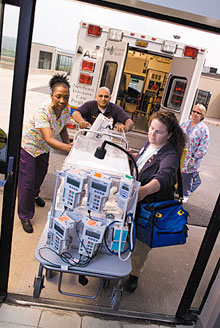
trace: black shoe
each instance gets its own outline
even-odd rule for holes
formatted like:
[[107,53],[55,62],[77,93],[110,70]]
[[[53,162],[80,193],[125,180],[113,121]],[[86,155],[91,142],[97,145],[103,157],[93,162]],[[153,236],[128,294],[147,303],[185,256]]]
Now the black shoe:
[[126,287],[125,285],[127,291],[132,292],[134,292],[136,289],[138,285],[138,277],[134,276],[135,275],[130,275],[126,283]]
[[40,207],[44,207],[45,206],[45,202],[42,198],[38,197],[36,198],[34,199],[36,200],[34,200],[36,204]]
[[79,283],[84,286],[88,284],[88,280],[85,276],[81,275],[79,275],[78,280]]
[[27,219],[23,220],[25,219],[21,220],[22,225],[25,232],[30,233],[34,232],[33,231],[33,228],[31,223],[30,220]]

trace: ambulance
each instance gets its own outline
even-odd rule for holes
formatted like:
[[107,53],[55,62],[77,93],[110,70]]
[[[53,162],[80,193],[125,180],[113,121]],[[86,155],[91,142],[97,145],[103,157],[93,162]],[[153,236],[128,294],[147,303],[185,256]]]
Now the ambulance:
[[96,93],[99,87],[104,86],[108,87],[111,92],[111,101],[121,106],[131,117],[135,122],[135,129],[144,132],[147,130],[147,121],[151,113],[158,108],[164,108],[174,112],[180,123],[188,119],[190,114],[196,93],[198,84],[206,56],[207,50],[203,48],[181,43],[179,41],[178,36],[174,36],[173,40],[162,39],[154,35],[149,35],[138,33],[132,31],[120,30],[106,26],[99,26],[85,22],[81,22],[79,28],[76,49],[71,74],[71,84],[70,103],[73,111],[87,101],[95,99]]

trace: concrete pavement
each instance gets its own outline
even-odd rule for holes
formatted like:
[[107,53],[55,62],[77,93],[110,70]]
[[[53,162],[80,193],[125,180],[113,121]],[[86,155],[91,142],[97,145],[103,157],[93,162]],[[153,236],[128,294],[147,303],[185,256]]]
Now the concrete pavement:
[[[93,317],[88,315],[82,316],[76,313],[72,313],[68,311],[55,310],[51,309],[28,307],[23,307],[10,305],[6,304],[2,304],[0,308],[0,328],[31,328],[35,327],[42,328],[52,328],[56,327],[63,328],[166,328],[171,326],[147,323],[141,323],[137,322],[131,323],[118,320],[113,320],[103,319],[99,317]],[[182,325],[172,325],[172,327],[181,328],[187,327]]]

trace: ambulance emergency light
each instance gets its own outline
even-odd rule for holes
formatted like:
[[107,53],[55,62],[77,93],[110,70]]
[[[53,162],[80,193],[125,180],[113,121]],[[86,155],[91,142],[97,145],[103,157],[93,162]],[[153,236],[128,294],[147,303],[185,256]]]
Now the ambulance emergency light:
[[95,63],[90,61],[82,60],[81,69],[85,71],[94,72],[95,67]]
[[118,42],[122,41],[123,36],[123,32],[120,30],[115,29],[111,28],[110,28],[108,32],[108,40],[113,41],[118,41]]
[[176,43],[172,41],[164,40],[162,44],[161,50],[164,52],[170,53],[174,53],[172,54],[176,53],[177,48],[177,44]]
[[90,85],[92,84],[93,76],[84,74],[81,73],[79,77],[79,83],[84,84]]
[[184,56],[195,58],[196,58],[198,53],[198,49],[197,48],[189,47],[191,46],[186,46],[184,49]]
[[136,40],[136,45],[140,47],[145,47],[146,48],[148,44],[148,42],[143,40]]
[[94,25],[90,24],[88,26],[88,35],[98,37],[100,37],[102,32],[102,28],[99,26]]

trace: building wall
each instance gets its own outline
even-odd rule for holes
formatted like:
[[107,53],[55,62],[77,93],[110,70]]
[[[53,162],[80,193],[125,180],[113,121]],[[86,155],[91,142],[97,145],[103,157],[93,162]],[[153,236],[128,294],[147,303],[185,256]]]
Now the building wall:
[[52,59],[51,66],[51,70],[55,70],[56,54],[57,51],[55,47],[44,45],[42,44],[32,43],[30,61],[30,68],[38,68],[38,67],[40,52],[41,51],[52,53]]
[[45,60],[41,60],[41,66],[40,68],[44,70],[46,69],[50,69],[51,71],[53,71],[57,70],[56,65],[57,59],[57,55],[61,55],[63,58],[61,63],[60,64],[60,69],[58,70],[65,71],[69,74],[72,66],[72,62],[68,67],[69,58],[70,59],[74,57],[73,53],[66,52],[58,49],[55,47],[36,43],[32,43],[30,61],[30,68],[33,69],[39,69],[40,50],[41,51],[52,54],[51,66],[50,68],[48,66],[48,62]]
[[204,90],[209,91],[212,93],[207,113],[207,117],[218,119],[220,119],[220,79],[213,77],[202,75],[199,82],[198,88]]

